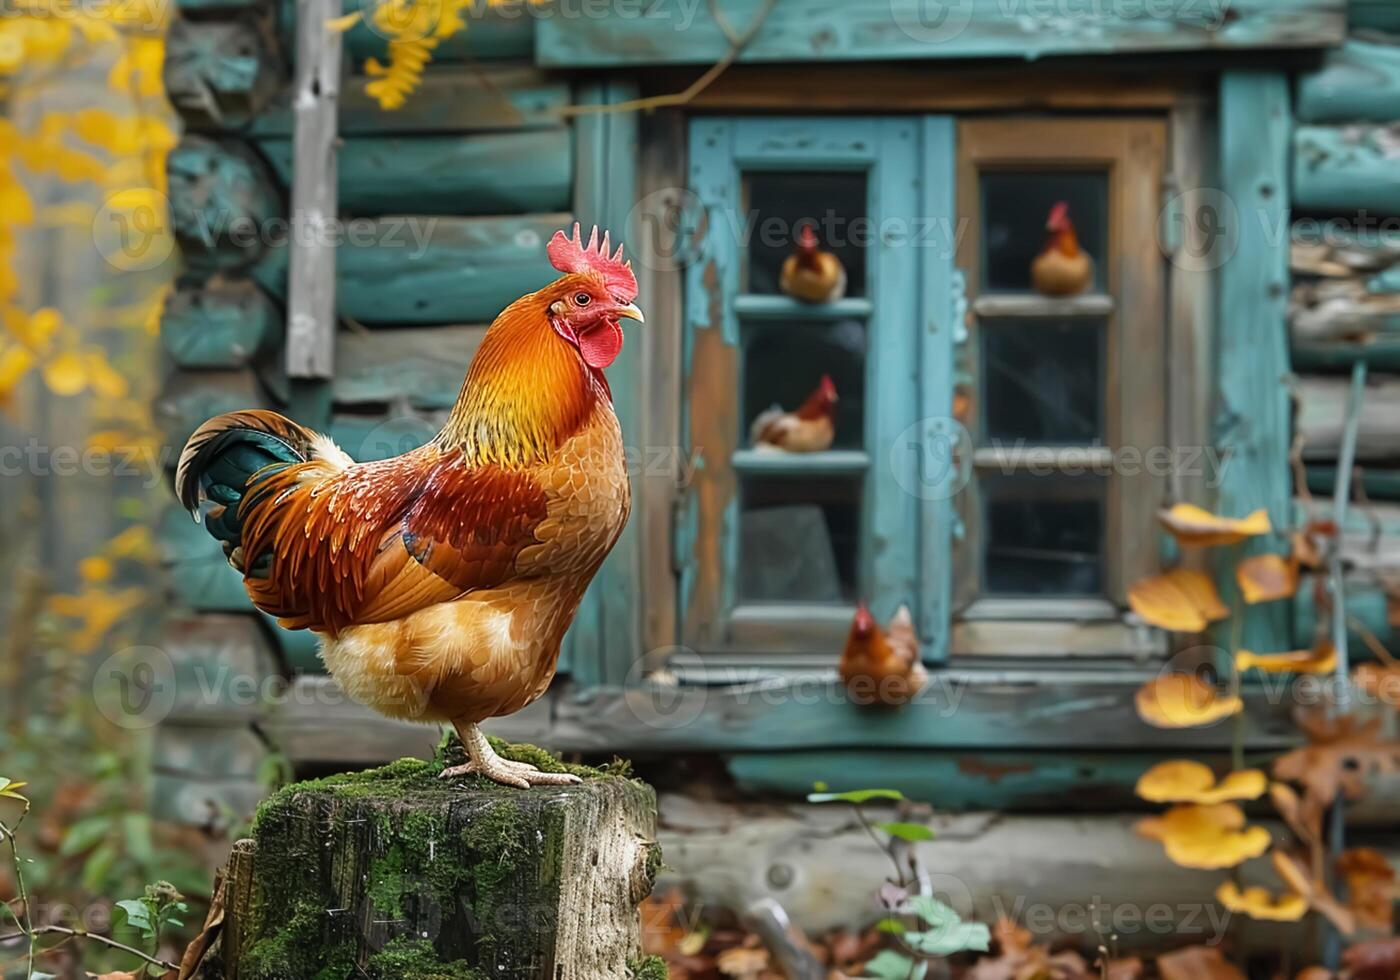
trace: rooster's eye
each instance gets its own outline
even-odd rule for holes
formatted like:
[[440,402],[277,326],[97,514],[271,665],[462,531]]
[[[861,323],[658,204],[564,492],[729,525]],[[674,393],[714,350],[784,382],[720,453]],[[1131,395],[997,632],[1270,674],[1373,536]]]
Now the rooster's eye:
[[580,292],[574,298],[575,304],[581,307],[589,305],[591,301],[591,297],[589,294]]

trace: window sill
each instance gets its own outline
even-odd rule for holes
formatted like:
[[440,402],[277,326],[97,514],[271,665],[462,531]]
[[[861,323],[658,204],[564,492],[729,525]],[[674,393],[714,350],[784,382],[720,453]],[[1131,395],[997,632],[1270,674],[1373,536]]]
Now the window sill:
[[1163,657],[1168,651],[1166,634],[1149,626],[1126,622],[1121,619],[1058,619],[963,619],[953,624],[950,647],[951,657],[1012,657],[1057,660],[1120,658],[1141,661]]
[[1101,317],[1111,315],[1116,307],[1114,297],[1104,294],[1090,294],[1068,297],[1048,297],[1032,294],[996,294],[979,296],[973,302],[973,310],[979,318],[992,318],[999,319],[1020,318],[1039,319],[1073,317]]

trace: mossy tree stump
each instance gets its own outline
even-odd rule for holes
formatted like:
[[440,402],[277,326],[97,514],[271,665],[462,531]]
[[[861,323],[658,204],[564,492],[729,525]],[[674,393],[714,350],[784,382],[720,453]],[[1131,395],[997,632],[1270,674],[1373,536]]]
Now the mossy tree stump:
[[437,778],[445,763],[406,759],[374,770],[292,785],[268,800],[259,810],[251,841],[241,843],[230,863],[222,957],[227,980],[440,980],[625,978],[638,972],[641,955],[638,904],[651,888],[660,853],[654,843],[655,799],[650,787],[621,775],[564,766],[533,747],[497,747],[502,754],[558,771],[566,768],[586,777],[581,785],[518,790],[471,778],[449,782]]

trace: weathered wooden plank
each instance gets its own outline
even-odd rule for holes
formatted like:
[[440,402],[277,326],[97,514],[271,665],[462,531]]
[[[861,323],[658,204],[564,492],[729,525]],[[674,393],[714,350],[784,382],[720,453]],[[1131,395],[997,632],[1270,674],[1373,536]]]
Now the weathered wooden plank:
[[[434,62],[440,64],[515,59],[528,60],[533,52],[536,21],[542,16],[552,16],[554,12],[548,9],[542,11],[530,0],[508,0],[502,3],[473,2],[460,12],[467,25],[441,42],[432,55]],[[387,39],[365,19],[345,32],[344,48],[347,59],[357,67],[370,57],[387,60]],[[273,0],[278,4],[279,28],[287,48],[291,49],[299,0]],[[368,13],[377,5],[355,0],[342,0],[343,14]]]
[[203,22],[174,18],[167,33],[164,77],[168,98],[191,128],[236,129],[245,125],[268,105],[284,82],[285,71],[278,54],[269,44],[266,33],[249,19]]
[[288,378],[320,381],[333,376],[336,323],[336,244],[324,233],[337,220],[337,128],[342,42],[341,32],[328,24],[339,12],[341,0],[301,0],[297,4],[295,76],[293,102],[294,119],[291,191],[291,215],[310,233],[293,237],[289,244],[289,279],[284,362]]
[[153,776],[151,794],[152,815],[157,819],[179,825],[202,828],[209,833],[222,836],[235,827],[246,826],[266,793],[266,787],[258,780],[250,777],[208,778],[197,773],[183,772],[177,773],[157,772]]
[[455,402],[471,361],[487,329],[485,325],[341,332],[337,348],[337,371],[332,383],[333,400],[339,406],[375,403],[398,407],[403,406],[425,413],[449,409]]
[[[1389,469],[1364,467],[1355,479],[1369,498],[1385,500],[1400,500],[1400,471]],[[1306,467],[1306,478],[1308,487],[1311,492],[1319,494],[1331,494],[1336,483],[1336,466],[1311,464]]]
[[221,722],[200,723],[197,719],[172,719],[158,727],[151,763],[155,771],[204,776],[210,778],[255,778],[269,753],[265,745],[248,724]]
[[[1230,71],[1223,74],[1220,91],[1221,181],[1226,198],[1234,202],[1241,216],[1237,252],[1219,271],[1218,366],[1215,381],[1213,443],[1231,455],[1217,494],[1217,512],[1243,514],[1266,507],[1275,527],[1286,527],[1291,511],[1288,471],[1290,437],[1289,366],[1286,309],[1289,281],[1287,223],[1289,211],[1288,157],[1291,122],[1288,78],[1282,72]],[[1255,650],[1282,650],[1291,633],[1283,610],[1278,603],[1249,606],[1242,633],[1235,634],[1235,641]],[[1230,602],[1236,585],[1230,571],[1238,555],[1221,556],[1220,578]],[[1249,544],[1252,552],[1283,551],[1286,545],[1277,534]]]
[[[557,127],[562,117],[558,110],[571,100],[567,84],[547,78],[533,68],[494,66],[464,67],[428,66],[422,84],[403,107],[387,112],[363,91],[368,78],[352,75],[346,79],[341,92],[339,130],[345,136],[514,130]],[[292,129],[290,95],[274,104],[251,123],[249,134],[261,137],[288,137]]]
[[1400,118],[1400,44],[1368,38],[1351,37],[1343,46],[1328,51],[1319,70],[1302,75],[1298,82],[1296,116],[1302,123],[1342,123],[1364,121],[1387,123]]
[[[915,0],[777,1],[752,39],[738,55],[739,62],[926,59],[993,57],[1036,59],[1046,56],[1289,47],[1320,47],[1340,43],[1346,34],[1344,0],[1235,0],[1226,13],[1187,5],[1140,6],[1098,5],[1084,8],[1071,17],[1010,10],[1004,0],[971,0],[929,12]],[[688,4],[657,4],[639,12],[598,17],[553,17],[538,24],[536,62],[549,67],[600,67],[653,64],[710,64],[729,53],[732,44],[708,10]],[[724,16],[734,31],[743,32],[764,7],[759,0],[726,4]]]
[[[1366,637],[1356,628],[1358,624],[1392,653],[1400,653],[1400,630],[1391,624],[1388,612],[1389,603],[1384,588],[1378,584],[1373,575],[1363,573],[1346,578],[1345,590],[1349,628],[1348,645],[1355,659],[1361,661],[1372,659]],[[1311,575],[1304,578],[1293,605],[1294,649],[1310,648],[1325,638],[1331,623],[1330,603],[1327,598],[1324,577]]]
[[[1297,382],[1296,391],[1298,406],[1296,425],[1304,440],[1303,455],[1308,460],[1334,460],[1340,449],[1349,388],[1347,380],[1306,375]],[[1362,461],[1382,461],[1400,458],[1400,427],[1395,424],[1400,415],[1400,380],[1384,379],[1368,384],[1360,424],[1357,458]]]
[[1294,286],[1289,305],[1290,333],[1295,366],[1304,370],[1325,370],[1347,368],[1360,357],[1374,368],[1400,369],[1400,293],[1372,292],[1361,278],[1323,278],[1300,282]]
[[206,272],[239,268],[258,260],[267,250],[272,221],[282,213],[282,198],[265,165],[248,147],[234,140],[217,140],[187,135],[167,157],[171,223],[186,262],[194,270]]
[[217,275],[200,283],[186,281],[170,294],[161,319],[160,333],[163,346],[176,365],[183,368],[242,368],[281,343],[282,315],[266,295],[252,280]]
[[1295,205],[1302,210],[1328,212],[1351,212],[1364,209],[1373,213],[1400,214],[1400,124],[1394,125],[1299,126],[1293,136],[1293,189]]
[[[268,702],[280,692],[281,665],[275,649],[261,623],[249,614],[178,614],[169,618],[163,626],[161,648],[170,659],[175,696],[167,720],[195,726],[222,725],[248,722],[266,711]],[[253,775],[257,770],[213,765],[213,757],[202,771],[209,775]],[[166,760],[172,766],[196,771],[200,767]]]
[[1400,291],[1400,281],[1387,289],[1386,273],[1400,264],[1400,234],[1379,227],[1360,232],[1345,227],[1345,221],[1332,224],[1316,219],[1298,219],[1293,223],[1290,262],[1294,274],[1330,278],[1364,278],[1370,292]]
[[[458,136],[349,137],[340,144],[338,167],[339,207],[343,213],[359,216],[390,214],[453,215],[497,215],[564,211],[570,206],[572,183],[571,133],[564,126],[551,129]],[[276,137],[257,143],[282,183],[289,183],[292,172],[292,141]]]
[[[564,213],[515,217],[457,218],[396,216],[350,222],[337,256],[337,304],[339,314],[366,324],[403,325],[490,322],[512,301],[549,283],[556,275],[545,253],[545,244],[556,229],[571,227],[573,218]],[[251,273],[274,295],[285,295],[286,248],[276,248]]]

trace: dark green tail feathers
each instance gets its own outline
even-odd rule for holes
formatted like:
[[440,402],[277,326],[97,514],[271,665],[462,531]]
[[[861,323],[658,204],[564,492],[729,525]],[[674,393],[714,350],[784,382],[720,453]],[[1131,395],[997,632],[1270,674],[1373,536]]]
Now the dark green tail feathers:
[[[222,543],[225,555],[232,557],[240,545],[242,527],[238,508],[250,486],[261,477],[308,458],[314,433],[273,411],[251,410],[223,414],[203,424],[186,443],[176,471],[176,493],[182,505],[199,517],[202,498],[214,503],[203,516],[208,532]],[[245,568],[245,574],[265,574],[266,569]]]

